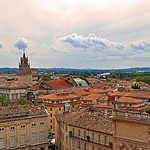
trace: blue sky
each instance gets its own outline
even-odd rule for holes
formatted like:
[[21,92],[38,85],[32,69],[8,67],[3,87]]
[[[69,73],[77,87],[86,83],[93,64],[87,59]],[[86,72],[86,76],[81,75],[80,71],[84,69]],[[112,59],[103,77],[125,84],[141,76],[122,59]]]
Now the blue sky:
[[24,47],[31,63],[31,67],[40,67],[51,68],[56,67],[79,68],[90,68],[105,69],[118,68],[141,67],[150,67],[150,0],[127,0],[125,1],[115,0],[56,0],[58,1],[51,0],[1,0],[0,3],[0,46],[0,67],[18,67],[18,63]]

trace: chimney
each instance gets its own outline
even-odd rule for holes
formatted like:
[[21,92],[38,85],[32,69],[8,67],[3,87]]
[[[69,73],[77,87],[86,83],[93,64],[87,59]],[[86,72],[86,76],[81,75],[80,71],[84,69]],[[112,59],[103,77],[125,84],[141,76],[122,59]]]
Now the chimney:
[[0,102],[0,107],[2,107],[2,102]]
[[10,107],[13,107],[14,104],[13,101],[10,101]]

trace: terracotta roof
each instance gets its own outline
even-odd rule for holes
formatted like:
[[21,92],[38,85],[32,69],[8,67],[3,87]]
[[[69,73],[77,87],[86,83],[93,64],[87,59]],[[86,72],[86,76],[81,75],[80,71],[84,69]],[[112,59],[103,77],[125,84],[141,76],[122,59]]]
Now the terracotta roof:
[[112,119],[109,119],[109,116],[105,116],[100,113],[102,112],[93,112],[91,113],[87,111],[83,111],[79,110],[81,111],[74,111],[70,113],[60,114],[56,114],[56,119],[60,119],[61,120],[65,123],[70,125],[73,126],[86,129],[95,131],[102,132],[109,134],[112,134],[113,132],[113,124]]
[[132,97],[136,97],[139,98],[137,97],[142,98],[150,98],[150,94],[148,93],[139,93],[125,92],[113,92],[114,95],[123,96]]
[[44,108],[43,111],[41,108],[36,106],[30,105],[21,105],[23,106],[18,105],[20,106],[8,107],[1,107],[0,112],[0,117],[1,121],[3,119],[8,119],[6,118],[10,119],[12,118],[13,120],[14,116],[17,120],[17,116],[19,119],[22,115],[23,119],[25,116],[32,116],[32,115],[34,116],[39,115],[44,115],[48,113],[46,112]]
[[46,89],[41,85],[35,85],[37,86],[32,86],[33,88],[37,90],[41,90]]
[[91,93],[86,90],[78,90],[73,92],[76,93],[80,95],[87,95]]
[[107,101],[108,99],[108,95],[107,97],[106,95],[101,97],[97,100],[103,101]]
[[65,88],[69,88],[74,87],[73,84],[65,80],[53,80],[51,81],[43,81],[46,83],[56,89]]
[[[87,107],[100,108],[98,109],[103,108],[111,109],[111,110],[115,107],[111,105],[105,105],[91,104],[79,104],[83,107]],[[149,108],[150,108],[150,106],[146,105],[142,105],[144,106],[132,107],[130,107],[118,106],[119,109],[122,109],[127,110],[125,109],[131,110],[140,111],[141,110],[145,110]]]
[[43,99],[47,100],[45,99],[50,100],[61,100],[70,99],[79,98],[81,97],[74,94],[64,93],[53,93],[55,94],[43,95],[39,96],[38,99]]
[[0,87],[10,88],[19,87],[27,87],[28,85],[24,83],[22,83],[15,81],[0,81]]
[[[63,107],[65,103],[51,103],[43,102],[40,104],[44,104],[46,106],[59,106],[63,105]],[[79,103],[79,104],[83,102],[81,100],[77,100],[77,101],[68,102],[68,104],[75,104]]]
[[83,98],[83,100],[94,100],[100,97],[101,96],[103,95],[101,94],[95,94],[93,93]]
[[92,93],[107,93],[108,91],[109,90],[97,89],[89,89],[89,92]]
[[117,102],[122,103],[140,103],[144,102],[144,100],[134,99],[136,98],[124,97],[120,97]]

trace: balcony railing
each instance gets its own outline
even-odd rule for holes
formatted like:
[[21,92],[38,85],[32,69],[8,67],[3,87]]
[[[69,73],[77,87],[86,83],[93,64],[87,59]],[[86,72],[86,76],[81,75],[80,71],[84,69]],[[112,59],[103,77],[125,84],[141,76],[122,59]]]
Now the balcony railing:
[[150,123],[150,114],[138,113],[131,112],[125,111],[114,111],[113,118],[115,118],[123,120],[137,121],[138,122]]
[[102,144],[100,141],[96,140],[92,140],[89,138],[91,137],[87,138],[88,136],[84,137],[76,135],[73,135],[72,133],[71,137],[84,141],[88,142],[99,145],[104,146],[102,147],[113,149],[111,147],[105,144]]

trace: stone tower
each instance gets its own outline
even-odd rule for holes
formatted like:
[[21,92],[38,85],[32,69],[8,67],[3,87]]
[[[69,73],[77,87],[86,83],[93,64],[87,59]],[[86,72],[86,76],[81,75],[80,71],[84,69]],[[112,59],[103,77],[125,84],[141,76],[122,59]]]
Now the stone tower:
[[19,65],[18,80],[18,81],[23,83],[26,82],[32,82],[32,75],[30,67],[30,63],[28,61],[28,57],[25,56],[25,51],[23,51],[23,57],[21,57]]

